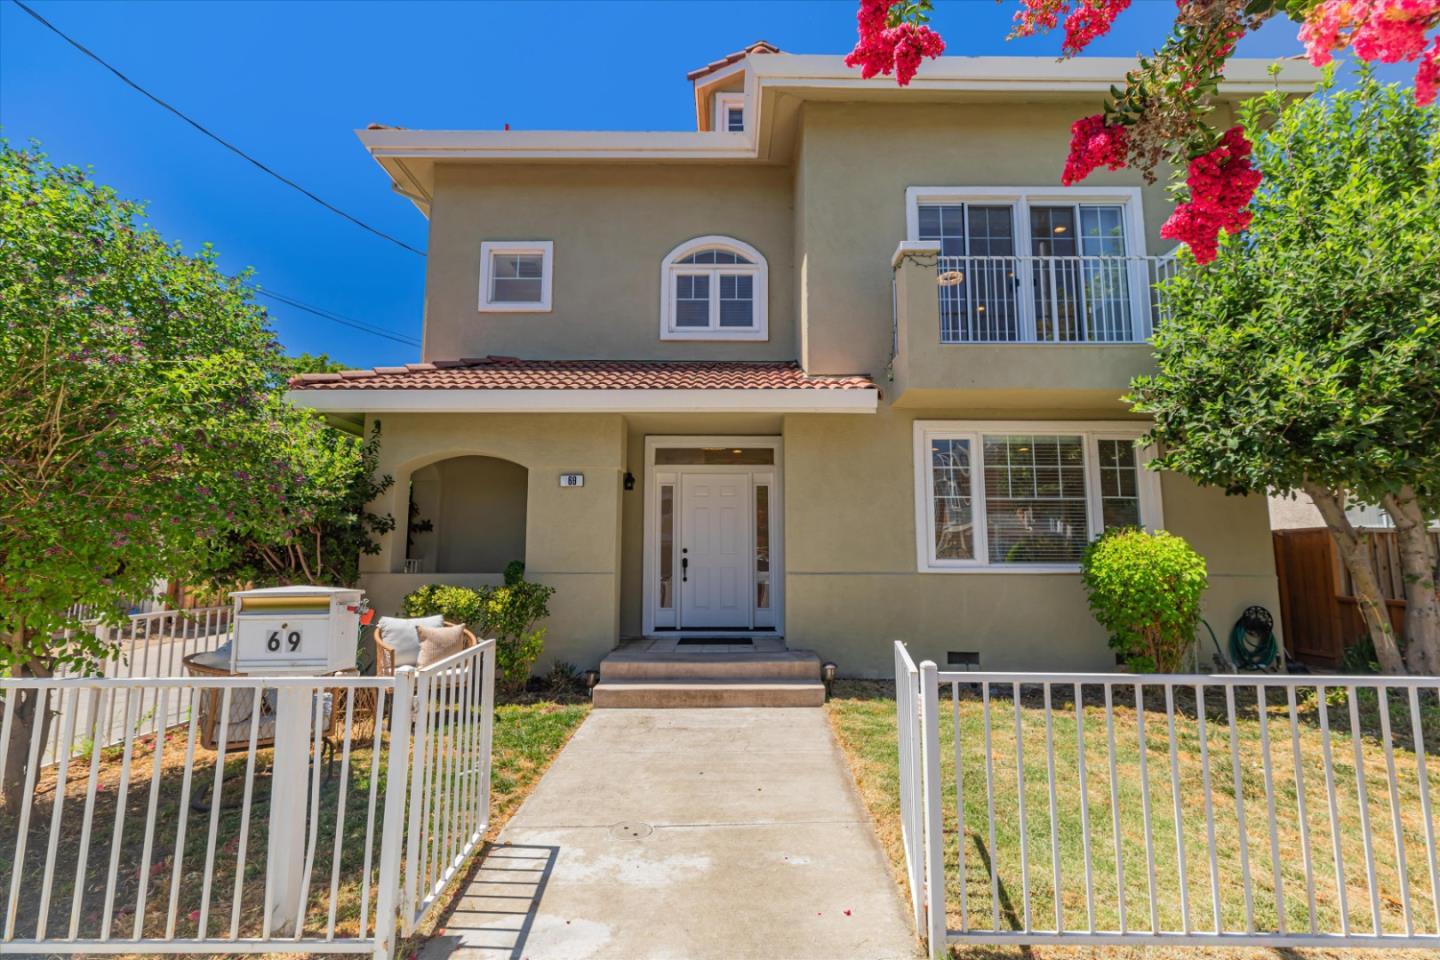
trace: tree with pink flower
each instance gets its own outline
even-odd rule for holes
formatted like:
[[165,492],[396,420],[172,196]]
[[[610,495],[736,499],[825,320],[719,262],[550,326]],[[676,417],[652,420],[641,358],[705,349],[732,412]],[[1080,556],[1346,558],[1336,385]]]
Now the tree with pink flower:
[[[1322,65],[1347,48],[1363,63],[1416,63],[1414,98],[1420,106],[1434,102],[1440,77],[1440,0],[1178,0],[1173,32],[1152,56],[1141,59],[1097,114],[1075,121],[1063,182],[1073,184],[1097,168],[1135,167],[1153,180],[1155,168],[1167,161],[1188,172],[1178,206],[1162,235],[1185,242],[1201,264],[1213,260],[1220,235],[1243,231],[1256,179],[1242,129],[1214,130],[1205,119],[1227,62],[1239,39],[1273,17],[1284,16],[1300,24],[1299,36],[1313,64]],[[900,85],[909,85],[923,60],[941,55],[945,42],[928,24],[932,0],[862,0],[857,18],[859,39],[846,63],[861,68],[863,77],[893,74]],[[1010,38],[1025,37],[1063,28],[1062,57],[1073,57],[1107,32],[1130,5],[1130,0],[1020,0]]]
[[[1214,267],[1186,266],[1162,290],[1166,320],[1155,333],[1157,373],[1132,384],[1136,410],[1153,418],[1159,465],[1235,494],[1305,493],[1315,502],[1347,567],[1382,670],[1440,675],[1440,559],[1426,522],[1440,517],[1440,120],[1440,108],[1418,106],[1409,92],[1377,82],[1366,69],[1357,88],[1285,104],[1275,93],[1242,108],[1243,127],[1258,131],[1253,149],[1241,137],[1227,133],[1219,161],[1201,158],[1192,163],[1193,202],[1186,216],[1205,218],[1234,205],[1226,192],[1254,194],[1242,222],[1217,225],[1246,231],[1207,250]],[[1392,519],[1401,555],[1406,607],[1402,633],[1394,631],[1369,550],[1346,512],[1347,501],[1381,507]],[[1243,179],[1225,171],[1241,158],[1249,171]]]

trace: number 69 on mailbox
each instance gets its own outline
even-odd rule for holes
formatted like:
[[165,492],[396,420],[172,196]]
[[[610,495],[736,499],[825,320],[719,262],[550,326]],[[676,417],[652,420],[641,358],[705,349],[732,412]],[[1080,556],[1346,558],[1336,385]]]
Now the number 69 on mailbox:
[[236,673],[308,675],[323,674],[354,666],[359,626],[359,609],[364,593],[353,589],[304,586],[292,586],[239,591],[231,595],[235,602],[235,641],[232,647],[232,668]]

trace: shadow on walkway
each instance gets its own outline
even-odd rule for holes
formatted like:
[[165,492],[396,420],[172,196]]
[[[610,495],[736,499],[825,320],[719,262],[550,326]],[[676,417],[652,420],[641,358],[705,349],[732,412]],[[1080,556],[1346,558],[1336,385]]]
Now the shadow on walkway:
[[521,844],[491,844],[462,887],[463,891],[440,921],[437,928],[444,931],[429,939],[420,954],[422,960],[439,960],[443,958],[487,958],[520,960],[559,853],[559,847]]

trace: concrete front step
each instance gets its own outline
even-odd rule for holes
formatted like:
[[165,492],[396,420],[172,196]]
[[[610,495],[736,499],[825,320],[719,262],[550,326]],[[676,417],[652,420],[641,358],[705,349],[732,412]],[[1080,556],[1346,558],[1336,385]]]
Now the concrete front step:
[[821,661],[815,653],[808,651],[785,651],[770,653],[630,652],[623,649],[606,657],[600,664],[600,682],[624,681],[629,682],[687,681],[766,682],[814,683],[821,681]]
[[824,684],[820,682],[789,682],[772,680],[755,682],[695,679],[651,681],[629,680],[602,680],[592,691],[594,707],[627,708],[775,707],[817,707],[823,705],[825,698]]

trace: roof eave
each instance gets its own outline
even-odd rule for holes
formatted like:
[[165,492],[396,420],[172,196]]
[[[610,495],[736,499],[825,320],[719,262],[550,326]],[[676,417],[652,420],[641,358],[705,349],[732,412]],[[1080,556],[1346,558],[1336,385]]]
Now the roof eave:
[[288,390],[287,397],[294,405],[327,413],[562,413],[834,413],[873,414],[878,410],[879,388],[856,388],[632,389],[419,389],[333,388]]

